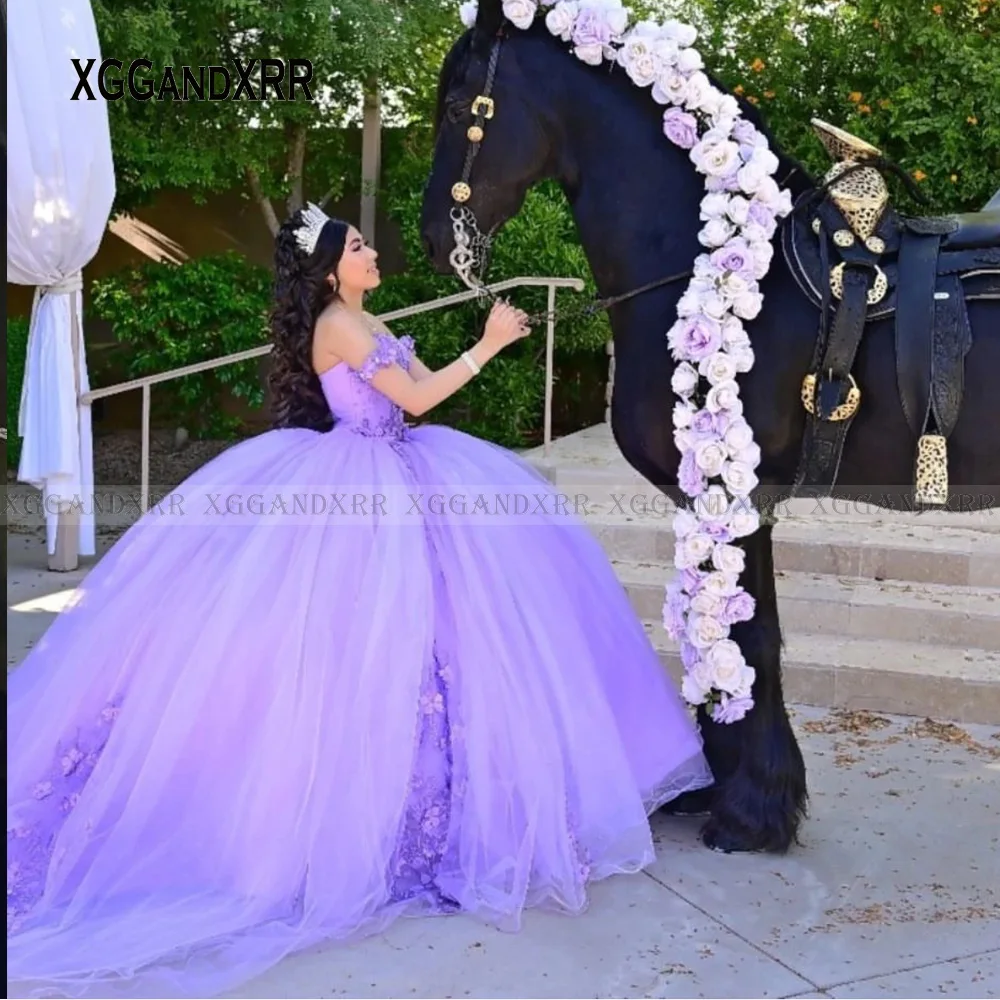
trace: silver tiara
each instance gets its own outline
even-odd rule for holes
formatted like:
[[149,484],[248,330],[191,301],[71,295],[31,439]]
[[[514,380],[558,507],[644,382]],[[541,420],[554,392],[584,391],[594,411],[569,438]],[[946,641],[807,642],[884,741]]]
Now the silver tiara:
[[308,202],[306,210],[302,214],[302,223],[295,231],[295,238],[299,246],[307,255],[311,255],[315,249],[321,230],[330,218],[314,203]]

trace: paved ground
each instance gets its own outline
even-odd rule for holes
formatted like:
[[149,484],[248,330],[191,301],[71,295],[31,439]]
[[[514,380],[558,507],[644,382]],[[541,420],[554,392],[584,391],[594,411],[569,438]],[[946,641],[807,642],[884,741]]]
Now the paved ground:
[[590,911],[580,918],[531,913],[520,935],[500,934],[460,917],[400,923],[382,937],[348,948],[332,947],[289,960],[232,997],[718,997],[995,997],[1000,995],[1000,731],[983,727],[954,727],[909,719],[796,708],[795,721],[807,757],[813,808],[800,848],[783,858],[717,855],[702,848],[696,838],[698,820],[659,818],[655,822],[660,857],[648,874],[618,878],[596,886]]
[[[1000,995],[1000,735],[999,729],[856,713],[845,715],[798,707],[793,710],[809,768],[813,810],[801,846],[785,858],[717,855],[697,842],[697,820],[656,819],[659,859],[648,873],[611,880],[595,887],[590,912],[578,918],[530,914],[520,935],[499,934],[461,917],[399,923],[384,936],[352,947],[332,947],[295,957],[231,996],[271,998],[366,997],[939,997],[995,997]],[[37,536],[8,536],[8,667],[13,666],[48,624],[85,571],[57,576],[44,571],[44,545]]]

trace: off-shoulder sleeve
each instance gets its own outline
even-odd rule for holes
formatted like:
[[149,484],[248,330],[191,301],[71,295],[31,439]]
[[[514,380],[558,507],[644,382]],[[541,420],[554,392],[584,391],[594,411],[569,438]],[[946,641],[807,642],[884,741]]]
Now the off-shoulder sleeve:
[[375,346],[357,370],[357,376],[368,383],[381,368],[388,367],[395,363],[399,360],[399,346],[393,338],[385,332],[377,331],[374,336],[376,342]]

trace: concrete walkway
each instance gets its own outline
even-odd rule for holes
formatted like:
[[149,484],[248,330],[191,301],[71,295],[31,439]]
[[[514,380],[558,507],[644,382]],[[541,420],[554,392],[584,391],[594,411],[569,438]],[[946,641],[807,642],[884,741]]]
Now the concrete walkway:
[[[578,918],[531,912],[517,936],[495,932],[461,916],[399,923],[383,936],[349,947],[332,946],[292,958],[231,997],[290,998],[351,997],[912,997],[996,997],[1000,988],[1000,728],[794,707],[794,720],[807,760],[813,808],[801,846],[785,857],[725,856],[706,851],[697,840],[698,819],[655,818],[659,858],[648,872],[595,885],[590,912]],[[90,561],[70,575],[46,572],[43,535],[8,535],[8,669],[14,667],[57,614],[85,574]]]
[[794,719],[807,759],[813,807],[800,847],[785,857],[719,855],[702,848],[697,839],[698,819],[655,818],[659,858],[647,874],[612,879],[595,887],[589,912],[577,918],[531,912],[520,935],[499,933],[461,917],[402,922],[382,937],[349,947],[330,947],[290,959],[231,997],[450,997],[571,998],[594,997],[995,997],[1000,994],[1000,731],[984,727],[957,727],[904,718],[797,708]]

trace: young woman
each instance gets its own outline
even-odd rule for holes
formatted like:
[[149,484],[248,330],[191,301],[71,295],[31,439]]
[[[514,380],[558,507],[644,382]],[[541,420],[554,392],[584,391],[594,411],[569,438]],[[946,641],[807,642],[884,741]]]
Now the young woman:
[[147,513],[89,573],[77,604],[62,615],[8,681],[8,996],[206,996],[234,987],[303,947],[378,931],[398,916],[462,911],[514,930],[529,905],[582,912],[589,881],[644,868],[655,856],[647,815],[672,797],[712,783],[698,734],[598,544],[535,471],[509,451],[443,426],[406,424],[461,389],[494,356],[527,333],[522,312],[497,305],[477,345],[438,372],[423,366],[407,337],[396,338],[363,310],[363,295],[379,283],[376,255],[354,228],[311,207],[288,220],[277,237],[273,385],[278,427],[219,455],[180,486],[169,509]]

